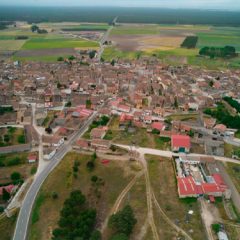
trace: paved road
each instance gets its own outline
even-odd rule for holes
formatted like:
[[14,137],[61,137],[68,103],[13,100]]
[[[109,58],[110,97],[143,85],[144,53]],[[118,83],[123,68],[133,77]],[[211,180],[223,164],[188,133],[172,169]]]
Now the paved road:
[[97,112],[94,112],[94,113],[78,131],[73,135],[69,141],[64,144],[57,152],[53,159],[51,161],[42,172],[38,174],[30,188],[27,193],[25,197],[21,208],[19,214],[14,234],[13,240],[25,240],[27,239],[28,227],[29,222],[33,205],[38,192],[41,186],[47,177],[51,172],[59,163],[65,155],[67,152],[71,150],[71,144],[75,141],[86,131],[88,127],[96,116]]
[[[97,58],[99,62],[101,59],[101,57],[104,51],[106,45],[104,45],[105,41],[107,41],[108,38],[110,33],[112,30],[114,26],[112,24],[111,26],[103,36],[100,42],[100,49],[99,49]],[[116,22],[118,18],[119,17],[115,17],[113,21],[113,23],[117,23]]]
[[231,197],[235,206],[238,210],[240,213],[240,195],[238,191],[235,186],[230,177],[226,171],[222,163],[217,163],[218,167],[223,178],[228,187],[231,189],[231,193],[232,193]]

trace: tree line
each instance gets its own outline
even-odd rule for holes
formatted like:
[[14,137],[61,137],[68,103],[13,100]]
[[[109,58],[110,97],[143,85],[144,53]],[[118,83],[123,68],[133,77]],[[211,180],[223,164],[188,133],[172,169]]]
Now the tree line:
[[199,51],[199,55],[204,56],[208,56],[212,59],[214,59],[216,57],[225,58],[229,58],[236,57],[237,55],[235,47],[231,46],[226,46],[224,47],[204,47]]

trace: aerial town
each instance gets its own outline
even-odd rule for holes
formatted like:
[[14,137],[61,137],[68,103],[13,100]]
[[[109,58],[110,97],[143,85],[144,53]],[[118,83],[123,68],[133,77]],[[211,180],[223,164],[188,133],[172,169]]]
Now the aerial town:
[[67,4],[57,9],[46,5],[36,8],[34,0],[30,7],[21,7],[0,5],[0,222],[1,240],[210,240],[240,240],[240,54],[239,15],[234,11],[218,11],[184,10],[153,8],[119,8],[71,7]]

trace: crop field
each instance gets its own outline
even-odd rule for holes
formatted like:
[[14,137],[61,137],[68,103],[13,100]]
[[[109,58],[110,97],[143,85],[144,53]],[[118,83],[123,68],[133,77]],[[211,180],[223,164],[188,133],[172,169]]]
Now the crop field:
[[80,26],[66,27],[62,28],[63,31],[107,31],[109,27],[109,25],[103,24],[81,24]]
[[22,49],[30,50],[37,49],[44,49],[63,48],[96,48],[99,46],[98,43],[84,40],[79,40],[61,39],[49,39],[40,38],[36,39],[32,39],[28,41],[23,45]]
[[1,40],[0,38],[0,51],[13,51],[21,49],[21,47],[25,44],[25,40]]

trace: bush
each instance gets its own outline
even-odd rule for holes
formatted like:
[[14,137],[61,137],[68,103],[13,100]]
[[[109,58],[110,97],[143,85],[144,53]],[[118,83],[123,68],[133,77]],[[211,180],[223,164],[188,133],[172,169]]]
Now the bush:
[[156,135],[160,134],[160,131],[156,129],[153,129],[152,132],[154,134],[158,134]]
[[57,192],[52,192],[52,199],[57,199],[58,197],[58,196]]
[[110,217],[108,224],[110,228],[111,228],[118,233],[121,233],[127,235],[125,236],[129,236],[132,232],[133,228],[137,222],[137,221],[134,216],[133,210],[132,210],[131,206],[127,205],[120,211]]
[[10,159],[6,164],[6,166],[12,166],[17,165],[21,163],[21,161],[19,157],[17,157]]
[[21,178],[21,174],[18,172],[13,172],[11,175],[11,180],[15,182],[19,181]]
[[219,232],[221,227],[220,224],[212,224],[212,230],[216,233],[218,233]]
[[120,233],[121,234],[117,234],[113,236],[110,240],[128,240],[128,238],[126,234]]
[[59,57],[58,56],[57,61],[64,61],[64,58],[63,57]]
[[93,171],[95,167],[95,165],[93,161],[88,161],[86,166],[89,171]]
[[35,166],[34,165],[31,169],[31,173],[30,171],[31,175],[34,175],[37,171],[37,167]]
[[95,175],[91,177],[91,181],[95,183],[98,181],[98,177]]
[[18,143],[20,144],[24,144],[25,142],[25,136],[24,135],[20,135],[19,137],[18,135]]
[[0,206],[0,213],[3,213],[4,211],[4,207]]

